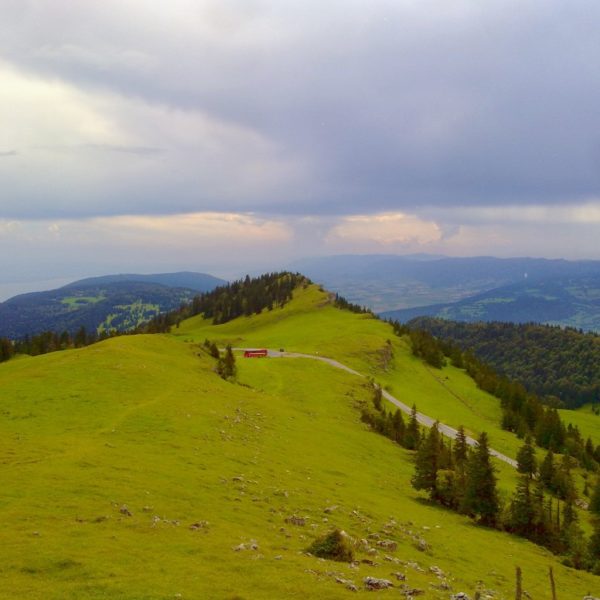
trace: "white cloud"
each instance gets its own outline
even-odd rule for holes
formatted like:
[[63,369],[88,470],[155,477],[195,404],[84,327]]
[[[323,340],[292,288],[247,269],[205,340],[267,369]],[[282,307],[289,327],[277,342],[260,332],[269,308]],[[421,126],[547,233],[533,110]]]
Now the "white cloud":
[[347,248],[369,248],[373,251],[381,250],[390,251],[424,246],[440,240],[442,236],[442,232],[439,226],[433,221],[426,221],[416,216],[398,212],[370,215],[356,215],[343,218],[340,223],[336,225],[330,230],[325,239],[326,244],[332,247]]

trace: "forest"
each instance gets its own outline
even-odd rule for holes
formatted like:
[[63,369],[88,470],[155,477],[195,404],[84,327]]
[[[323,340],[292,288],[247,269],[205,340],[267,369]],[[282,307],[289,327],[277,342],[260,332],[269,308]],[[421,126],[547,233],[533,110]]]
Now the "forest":
[[529,323],[521,324],[495,322],[463,323],[434,318],[423,317],[414,319],[407,324],[410,330],[426,331],[440,339],[454,342],[463,351],[468,350],[478,359],[493,367],[496,372],[520,383],[529,391],[538,395],[545,403],[567,408],[577,408],[583,405],[600,401],[600,336],[593,333],[585,333],[575,329]]

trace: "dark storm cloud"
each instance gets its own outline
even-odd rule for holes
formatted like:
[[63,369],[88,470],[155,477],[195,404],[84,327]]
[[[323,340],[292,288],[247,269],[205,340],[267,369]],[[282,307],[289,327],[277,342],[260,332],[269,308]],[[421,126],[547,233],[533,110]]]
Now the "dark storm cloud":
[[[600,19],[600,4],[594,1],[466,2],[197,2],[149,3],[140,1],[89,3],[55,0],[51,2],[9,2],[0,9],[4,31],[0,43],[3,58],[26,73],[62,80],[93,94],[116,93],[144,106],[158,105],[187,114],[197,113],[259,136],[272,146],[261,165],[247,167],[252,184],[233,186],[242,158],[235,140],[208,146],[219,155],[200,155],[178,146],[184,132],[157,147],[155,137],[135,144],[89,143],[88,148],[103,147],[114,154],[153,155],[161,162],[142,178],[134,167],[98,184],[97,177],[88,182],[84,170],[66,195],[57,183],[58,204],[46,190],[37,196],[13,183],[15,200],[30,195],[29,213],[58,214],[164,213],[200,210],[251,210],[274,214],[346,214],[434,207],[576,203],[600,195],[600,38],[596,26]],[[267,185],[255,174],[270,168],[274,156],[297,166]],[[17,217],[26,205],[17,200],[7,213]],[[103,166],[109,174],[113,166],[109,161]],[[195,176],[209,161],[205,174]]]

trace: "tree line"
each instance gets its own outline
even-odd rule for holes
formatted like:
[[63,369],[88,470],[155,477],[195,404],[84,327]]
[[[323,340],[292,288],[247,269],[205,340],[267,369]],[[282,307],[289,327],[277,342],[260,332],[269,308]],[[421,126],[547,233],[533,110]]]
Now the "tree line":
[[247,276],[243,279],[218,287],[211,291],[195,296],[189,304],[182,305],[179,309],[158,315],[137,329],[139,333],[157,333],[168,332],[172,326],[177,326],[183,320],[202,313],[206,319],[211,319],[213,324],[223,324],[238,317],[259,314],[265,310],[272,310],[277,307],[282,307],[292,298],[294,290],[300,285],[307,286],[311,283],[309,279],[299,273],[283,272],[267,273],[253,279]]
[[563,557],[565,564],[580,569],[587,569],[600,574],[600,476],[596,481],[588,507],[594,518],[594,529],[591,538],[585,539],[576,507],[577,495],[572,473],[575,463],[567,454],[558,461],[550,449],[542,462],[538,463],[532,439],[527,438],[517,454],[517,469],[520,476],[512,497],[504,503],[497,489],[497,479],[491,457],[488,435],[483,431],[474,447],[469,446],[464,428],[460,426],[455,440],[442,438],[436,422],[427,432],[418,425],[416,406],[414,404],[407,424],[399,410],[389,411],[384,407],[381,387],[373,385],[372,403],[364,404],[361,410],[361,420],[375,430],[403,447],[414,451],[414,472],[410,482],[415,489],[426,493],[430,501],[456,512],[467,515],[481,525],[505,531],[528,539]]
[[567,454],[576,460],[586,470],[597,471],[600,467],[600,445],[595,445],[590,437],[583,439],[579,428],[570,424],[566,425],[559,415],[556,406],[548,405],[536,394],[527,390],[524,385],[498,373],[494,368],[478,358],[469,350],[464,351],[453,340],[436,338],[430,331],[415,329],[417,322],[405,325],[392,320],[391,324],[397,335],[409,335],[412,352],[432,367],[441,368],[449,361],[458,368],[465,369],[468,375],[474,380],[478,387],[499,399],[502,411],[501,427],[523,439],[530,435],[539,447],[551,450],[556,453]]
[[494,322],[488,323],[466,323],[426,317],[421,317],[408,322],[408,329],[426,331],[441,339],[452,341],[463,351],[469,350],[479,359],[494,368],[499,374],[520,382],[526,389],[542,398],[544,402],[568,408],[576,408],[584,404],[600,402],[600,370],[597,366],[600,362],[600,335],[571,328],[530,323],[522,324]]

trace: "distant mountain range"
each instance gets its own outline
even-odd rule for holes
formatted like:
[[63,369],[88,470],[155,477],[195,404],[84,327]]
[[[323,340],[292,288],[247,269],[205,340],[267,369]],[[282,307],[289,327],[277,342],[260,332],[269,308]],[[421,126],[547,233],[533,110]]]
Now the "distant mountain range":
[[159,313],[177,308],[183,302],[188,301],[199,292],[210,291],[226,281],[204,273],[182,272],[148,275],[130,274],[102,276],[80,280],[51,291],[30,293],[16,296],[0,304],[0,337],[18,338],[48,330],[60,332],[66,331],[73,333],[83,325],[89,332],[115,329],[121,331],[130,329]]
[[[428,313],[420,309],[409,313],[403,319],[425,314],[437,314],[437,310],[456,302],[465,301],[496,289],[520,283],[525,290],[539,283],[554,279],[558,286],[578,281],[574,286],[582,289],[583,298],[578,299],[578,308],[562,306],[561,319],[566,315],[575,322],[583,320],[592,299],[595,282],[584,283],[585,277],[600,277],[600,261],[575,261],[526,258],[511,258],[505,259],[490,257],[452,258],[436,255],[418,254],[401,256],[393,255],[346,255],[307,259],[294,262],[291,267],[347,298],[351,302],[368,306],[376,312],[403,314],[395,311],[416,307],[427,307]],[[536,307],[550,308],[547,303],[535,301],[532,295],[528,317],[535,317]],[[548,317],[538,316],[537,321],[553,321],[560,302],[556,301],[556,310]],[[563,293],[560,297],[562,302],[572,302]],[[549,295],[556,296],[557,289]]]
[[420,316],[431,316],[450,320],[467,322],[488,321],[523,323],[532,322],[569,326],[588,331],[600,331],[600,274],[590,274],[554,278],[538,281],[527,281],[497,288],[454,303],[441,304],[384,312],[382,316],[405,322]]

